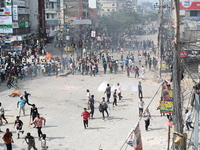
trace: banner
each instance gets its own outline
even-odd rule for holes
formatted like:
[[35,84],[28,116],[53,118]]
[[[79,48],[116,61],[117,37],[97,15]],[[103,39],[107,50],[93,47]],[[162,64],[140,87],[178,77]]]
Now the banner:
[[5,0],[5,3],[6,7],[11,6],[12,2],[12,0]]
[[163,81],[162,85],[161,98],[159,105],[160,107],[160,113],[172,113],[173,111],[173,89],[172,91],[171,86],[168,81]]
[[180,10],[199,10],[200,8],[200,2],[198,1],[181,1],[180,4]]
[[13,22],[13,28],[24,28],[31,27],[31,22],[30,21],[28,22]]
[[96,32],[95,31],[91,31],[91,37],[95,37],[96,36]]
[[142,143],[141,134],[139,126],[139,122],[137,123],[136,124],[131,131],[127,139],[127,144],[134,148],[136,150],[142,150]]
[[13,5],[13,9],[12,7],[13,11],[13,20],[18,20],[18,6],[17,5]]
[[163,113],[172,113],[173,109],[173,101],[160,101],[160,112]]
[[0,25],[12,25],[12,16],[0,16]]
[[22,46],[14,46],[14,48],[13,46],[14,50],[22,51],[20,50],[22,50]]

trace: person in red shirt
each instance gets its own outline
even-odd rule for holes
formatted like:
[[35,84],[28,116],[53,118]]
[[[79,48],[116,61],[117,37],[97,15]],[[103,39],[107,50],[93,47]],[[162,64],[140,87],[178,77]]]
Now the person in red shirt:
[[88,128],[88,118],[90,118],[90,114],[86,109],[85,107],[84,110],[81,114],[81,117],[83,117],[83,122],[85,130],[87,125]]
[[135,78],[138,77],[139,77],[139,68],[137,66],[134,68],[135,74]]
[[130,67],[128,66],[126,67],[127,75],[129,78],[130,76]]

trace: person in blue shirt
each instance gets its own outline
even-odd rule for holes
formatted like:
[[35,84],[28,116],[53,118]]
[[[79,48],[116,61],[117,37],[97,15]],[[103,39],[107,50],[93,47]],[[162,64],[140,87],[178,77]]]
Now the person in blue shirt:
[[22,98],[24,97],[22,96],[21,94],[20,99],[18,99],[17,106],[18,109],[19,107],[19,117],[21,113],[21,109],[23,112],[24,117],[25,115],[25,106],[26,100]]
[[90,105],[90,109],[91,109],[90,113],[91,115],[91,119],[93,119],[94,109],[94,95],[91,95],[91,98],[89,99]]
[[139,80],[138,89],[138,96],[139,98],[143,98],[142,87],[141,82]]

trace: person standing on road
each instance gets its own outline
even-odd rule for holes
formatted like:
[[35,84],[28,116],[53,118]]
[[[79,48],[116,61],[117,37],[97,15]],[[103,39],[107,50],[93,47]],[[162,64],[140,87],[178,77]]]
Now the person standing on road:
[[24,97],[21,95],[20,98],[17,103],[17,108],[19,108],[19,117],[21,114],[21,109],[23,112],[24,117],[25,115],[25,106],[26,100],[22,98]]
[[137,66],[134,68],[135,74],[135,78],[138,77],[139,77],[139,68]]
[[130,77],[130,68],[128,64],[126,67],[127,75],[127,77]]
[[26,99],[26,103],[31,106],[33,105],[29,103],[28,95],[29,96],[30,95],[31,97],[31,94],[26,92],[25,90],[24,93],[24,98]]
[[91,109],[90,113],[91,115],[91,119],[93,119],[94,111],[94,95],[91,95],[91,98],[89,99],[90,105],[90,109]]
[[[38,110],[36,106],[35,105],[34,103],[31,108],[30,115],[31,118],[32,116],[32,120],[33,122],[36,117],[38,113]],[[35,126],[34,127],[35,129]]]
[[142,80],[144,80],[145,70],[144,66],[142,66],[141,70],[140,68]]
[[12,150],[12,143],[14,143],[14,142],[12,138],[13,134],[12,136],[12,131],[11,133],[7,127],[6,132],[2,137],[3,140],[6,146],[6,150]]
[[143,108],[145,104],[143,100],[142,101],[142,97],[140,97],[140,99],[138,103],[139,111],[139,117],[142,117],[143,112]]
[[106,74],[107,66],[107,65],[106,61],[103,62],[104,74]]
[[87,92],[86,97],[87,101],[86,99],[86,107],[89,111],[90,107],[89,108],[90,100],[90,95],[91,97],[90,92],[88,88],[86,91]]
[[4,114],[4,109],[1,105],[1,102],[0,105],[0,118],[2,118],[6,121],[6,125],[8,122],[5,117]]
[[138,95],[139,99],[141,96],[143,99],[142,86],[140,81],[139,80],[138,89]]
[[145,130],[148,131],[148,127],[150,124],[151,115],[148,109],[147,108],[143,116],[144,117],[145,125]]
[[83,117],[83,122],[85,130],[87,126],[88,128],[88,118],[90,118],[90,114],[85,107],[84,110],[81,114],[81,117]]
[[119,83],[117,83],[117,91],[119,99],[120,101],[122,98],[121,92],[122,93],[121,87]]
[[111,95],[111,86],[110,88],[109,84],[107,84],[107,87],[104,93],[105,94],[106,93],[107,97],[107,101],[109,104],[109,100]]
[[107,113],[107,117],[109,117],[109,115],[107,109],[107,105],[105,101],[105,98],[103,96],[102,100],[101,104],[100,104],[102,108],[102,112],[103,120],[105,120],[104,111]]
[[26,135],[25,140],[27,144],[28,145],[27,150],[31,150],[33,148],[34,150],[38,150],[37,149],[35,146],[35,140],[33,136],[32,137],[30,133],[27,133],[27,137]]
[[195,129],[194,128],[194,126],[193,128],[191,124],[192,122],[191,114],[190,114],[188,109],[186,109],[185,112],[186,118],[186,122],[185,120],[187,129],[189,132],[189,128]]
[[23,123],[19,118],[21,117],[17,116],[15,122],[13,129],[16,125],[17,132],[16,130],[16,132],[18,136],[18,140],[20,137],[20,131],[23,135],[24,131],[22,130],[23,124]]
[[41,130],[42,128],[43,121],[44,121],[44,125],[45,127],[46,119],[42,117],[41,118],[39,113],[38,112],[37,116],[31,124],[31,125],[34,124],[35,124],[36,127],[38,131],[38,136],[39,140],[40,140],[43,134]]
[[117,89],[115,89],[113,95],[113,100],[114,98],[113,105],[113,109],[115,104],[116,107],[117,105]]

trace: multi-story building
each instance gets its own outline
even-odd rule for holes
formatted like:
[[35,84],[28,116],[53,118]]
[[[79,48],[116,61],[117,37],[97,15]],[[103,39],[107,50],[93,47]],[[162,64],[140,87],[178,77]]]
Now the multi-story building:
[[98,0],[99,4],[100,2],[101,8],[101,14],[100,12],[101,16],[103,15],[107,15],[111,13],[112,12],[117,11],[118,7],[117,5],[118,3],[117,4],[118,0]]
[[46,27],[46,31],[47,37],[51,37],[55,36],[56,32],[58,28],[58,17],[57,13],[58,15],[57,11],[58,13],[57,4],[57,0],[49,0],[45,2],[45,13]]

